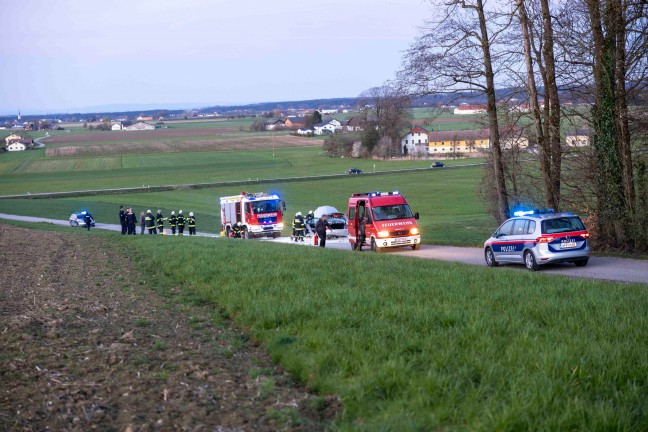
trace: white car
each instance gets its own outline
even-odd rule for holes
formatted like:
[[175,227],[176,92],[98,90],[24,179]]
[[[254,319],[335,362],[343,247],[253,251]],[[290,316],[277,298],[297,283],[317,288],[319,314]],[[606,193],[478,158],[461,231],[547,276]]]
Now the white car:
[[342,237],[346,238],[348,235],[348,222],[345,214],[338,211],[335,207],[329,206],[319,206],[314,212],[314,219],[306,221],[308,231],[312,233],[314,232],[317,221],[322,215],[327,215],[330,228],[327,235],[331,237]]

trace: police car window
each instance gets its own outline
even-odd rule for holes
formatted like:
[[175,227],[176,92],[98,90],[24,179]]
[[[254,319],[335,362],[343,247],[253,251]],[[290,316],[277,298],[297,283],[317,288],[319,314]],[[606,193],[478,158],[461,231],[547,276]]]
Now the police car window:
[[568,232],[573,231],[579,231],[586,230],[580,218],[576,217],[562,217],[560,218],[555,218],[543,221],[542,222],[542,230],[543,234],[551,234]]
[[373,208],[374,218],[377,221],[410,218],[412,217],[412,213],[409,205],[403,204],[394,205],[375,207]]
[[511,230],[513,226],[514,221],[512,220],[506,222],[499,228],[498,233],[500,235],[511,235]]
[[524,219],[517,219],[519,220],[515,220],[512,231],[512,235],[523,235],[526,233],[527,223],[528,225],[528,220]]
[[528,225],[526,233],[528,234],[532,234],[535,232],[536,228],[536,222],[532,220],[529,220],[529,225]]

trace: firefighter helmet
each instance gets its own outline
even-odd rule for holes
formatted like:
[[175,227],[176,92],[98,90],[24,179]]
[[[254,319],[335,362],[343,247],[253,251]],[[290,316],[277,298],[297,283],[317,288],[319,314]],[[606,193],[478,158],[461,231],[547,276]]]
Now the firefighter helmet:
[[192,213],[191,211],[189,214],[190,217],[193,217],[194,215],[193,211]]

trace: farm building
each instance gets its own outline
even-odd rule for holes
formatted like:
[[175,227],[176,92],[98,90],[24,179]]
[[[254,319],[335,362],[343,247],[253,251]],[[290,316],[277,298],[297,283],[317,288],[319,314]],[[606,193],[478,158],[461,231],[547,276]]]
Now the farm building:
[[310,128],[300,128],[297,130],[297,134],[302,135],[311,135],[314,133],[312,129]]
[[427,153],[429,148],[428,144],[429,134],[427,130],[417,125],[401,138],[401,149],[404,154],[416,154]]
[[290,128],[301,128],[305,126],[305,119],[302,117],[289,117],[285,119],[284,123],[285,127]]
[[486,113],[486,107],[479,105],[464,105],[454,108],[454,115],[469,115],[482,114]]
[[111,130],[114,131],[122,130],[122,124],[117,122],[115,123],[113,123],[111,127]]
[[429,154],[450,153],[471,153],[486,150],[490,148],[490,133],[489,129],[481,129],[477,130],[438,131],[428,132],[429,142]]
[[136,120],[141,122],[152,121],[153,119],[153,117],[151,116],[140,116],[136,118]]
[[285,127],[285,123],[284,120],[279,119],[275,119],[269,121],[265,123],[265,130],[269,130],[267,131],[278,129]]
[[362,118],[355,116],[353,117],[352,117],[345,123],[344,127],[347,133],[348,132],[358,132],[363,130],[362,126],[363,122]]
[[144,122],[138,122],[134,124],[129,126],[123,127],[123,130],[128,131],[150,130],[154,130],[155,126],[151,124]]
[[23,138],[19,135],[14,133],[4,138],[6,147],[7,146],[14,142],[20,141]]
[[27,149],[26,145],[18,141],[17,142],[13,142],[10,144],[6,146],[7,151],[24,151]]
[[342,125],[341,122],[334,118],[317,124],[313,127],[315,135],[332,134],[342,129]]
[[586,129],[581,129],[577,130],[571,130],[566,132],[566,145],[572,147],[582,147],[589,146],[591,141],[591,132]]

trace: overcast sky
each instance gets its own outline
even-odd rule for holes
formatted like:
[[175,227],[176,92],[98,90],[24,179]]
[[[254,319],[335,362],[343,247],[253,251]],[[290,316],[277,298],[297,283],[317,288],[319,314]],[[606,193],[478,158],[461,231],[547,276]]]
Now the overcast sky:
[[401,62],[401,51],[408,47],[431,11],[425,0],[338,0],[316,1],[252,0],[89,0],[0,0],[3,12],[2,36],[0,40],[0,114],[11,114],[20,109],[23,113],[81,109],[116,104],[136,107],[151,104],[176,104],[205,105],[354,96],[393,77]]

